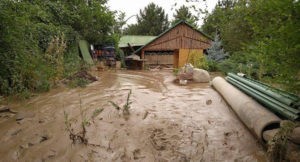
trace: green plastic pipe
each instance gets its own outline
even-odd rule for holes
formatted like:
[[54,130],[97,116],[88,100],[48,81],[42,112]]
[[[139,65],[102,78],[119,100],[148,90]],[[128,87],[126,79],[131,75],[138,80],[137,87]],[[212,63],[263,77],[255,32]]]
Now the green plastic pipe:
[[289,106],[292,106],[294,101],[277,93],[273,92],[273,91],[263,87],[258,84],[256,84],[244,78],[232,73],[228,73],[228,77],[229,76],[249,86],[269,96]]
[[237,82],[245,86],[247,86],[248,89],[253,90],[253,91],[261,96],[262,96],[267,99],[271,102],[272,102],[277,105],[293,113],[298,115],[300,114],[300,110],[294,108],[284,104],[273,98],[269,96],[268,95],[256,90],[257,89],[254,89],[248,85],[244,84],[233,78],[229,77],[229,78],[233,79]]
[[256,89],[253,88],[246,84],[244,84],[241,82],[238,81],[240,80],[237,80],[229,76],[230,79],[232,79],[237,82],[240,83],[240,84],[245,86],[249,89],[254,91],[255,93],[260,95],[261,96],[262,96],[275,104],[276,104],[281,107],[293,113],[298,115],[300,114],[300,110],[295,109],[284,104],[269,96],[268,95],[256,90]]
[[291,112],[292,111],[287,110],[276,104],[272,102],[267,98],[264,97],[267,95],[264,95],[261,93],[252,89],[251,88],[251,87],[245,85],[232,78],[228,77],[226,77],[226,80],[230,83],[237,87],[243,91],[247,94],[251,96],[261,103],[263,104],[272,110],[291,120],[295,120],[299,119],[299,117],[298,115]]
[[244,77],[242,77],[252,82],[256,83],[261,86],[274,92],[279,93],[279,94],[292,100],[296,103],[296,102],[300,101],[300,98],[296,95],[282,90],[272,87],[269,85],[253,79]]

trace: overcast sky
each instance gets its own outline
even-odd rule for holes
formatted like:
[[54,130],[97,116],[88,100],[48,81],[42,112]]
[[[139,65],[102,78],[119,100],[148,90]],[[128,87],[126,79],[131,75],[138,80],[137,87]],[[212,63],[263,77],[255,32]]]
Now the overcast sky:
[[[183,4],[187,6],[195,5],[196,7],[200,7],[205,10],[207,4],[207,9],[210,13],[218,1],[216,0],[205,0],[208,2],[202,2],[202,0],[189,0],[192,1],[201,1],[199,2],[186,2],[186,0],[108,0],[108,5],[111,10],[115,10],[125,12],[126,16],[126,19],[131,16],[137,14],[138,14],[140,9],[144,9],[149,3],[153,2],[159,6],[161,6],[169,16],[169,20],[173,20],[173,14],[176,8],[177,9]],[[136,17],[131,17],[127,22],[127,24],[131,24],[136,23]],[[198,25],[202,25],[202,18],[198,23]],[[177,3],[175,7],[174,4]]]

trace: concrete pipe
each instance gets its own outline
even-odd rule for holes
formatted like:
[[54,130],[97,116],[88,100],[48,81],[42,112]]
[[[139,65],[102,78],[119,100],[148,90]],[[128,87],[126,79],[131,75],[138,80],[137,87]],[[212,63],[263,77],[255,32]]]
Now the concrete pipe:
[[280,123],[281,119],[271,112],[258,103],[250,97],[245,94],[230,84],[224,79],[220,77],[217,77],[212,80],[212,84],[215,89],[219,92],[231,107],[240,119],[250,130],[253,134],[257,136],[258,139],[265,142],[265,140],[263,140],[263,132],[267,130],[275,129],[280,127]]

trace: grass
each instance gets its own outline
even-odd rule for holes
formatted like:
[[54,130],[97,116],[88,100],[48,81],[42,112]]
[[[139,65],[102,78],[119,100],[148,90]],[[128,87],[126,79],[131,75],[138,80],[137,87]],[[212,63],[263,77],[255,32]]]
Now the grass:
[[80,128],[81,129],[79,132],[75,132],[73,128],[72,129],[72,124],[70,118],[69,120],[69,116],[64,110],[64,118],[65,122],[64,122],[66,127],[66,131],[69,132],[69,136],[70,138],[73,142],[73,144],[78,143],[82,143],[86,145],[88,145],[88,140],[86,136],[87,131],[86,128],[86,127],[90,125],[91,123],[90,121],[97,117],[104,109],[102,108],[95,109],[92,114],[90,119],[87,118],[85,113],[83,110],[81,96],[80,98],[80,115],[81,119]]
[[286,158],[287,150],[288,137],[293,131],[293,129],[298,125],[294,122],[290,121],[285,121],[281,123],[281,126],[279,130],[275,135],[272,140],[271,139],[268,143],[268,148],[267,152],[269,157],[270,157],[271,161],[282,161]]
[[91,119],[93,119],[99,115],[104,109],[102,108],[97,108],[99,109],[95,109],[92,114]]
[[130,101],[130,97],[132,93],[132,90],[129,90],[127,97],[126,102],[122,107],[117,104],[116,103],[112,101],[107,101],[110,103],[111,103],[114,108],[119,111],[122,110],[123,117],[127,120],[129,118],[130,112],[130,105],[133,103]]

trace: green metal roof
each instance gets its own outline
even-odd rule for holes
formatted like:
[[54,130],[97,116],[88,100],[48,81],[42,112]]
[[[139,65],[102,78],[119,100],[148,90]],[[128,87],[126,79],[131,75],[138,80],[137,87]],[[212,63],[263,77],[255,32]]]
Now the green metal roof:
[[186,20],[182,20],[177,23],[173,25],[173,26],[166,30],[155,38],[156,39],[153,39],[146,44],[135,51],[134,53],[136,53],[140,52],[143,48],[156,40],[171,30],[180,24],[185,24],[196,31],[200,33],[206,37],[211,40],[213,40],[210,36],[204,33],[193,26],[185,21]]
[[132,46],[142,46],[146,44],[152,40],[156,38],[156,36],[148,36],[132,35],[126,35],[122,36],[119,42],[119,47],[128,47],[128,43]]

